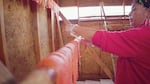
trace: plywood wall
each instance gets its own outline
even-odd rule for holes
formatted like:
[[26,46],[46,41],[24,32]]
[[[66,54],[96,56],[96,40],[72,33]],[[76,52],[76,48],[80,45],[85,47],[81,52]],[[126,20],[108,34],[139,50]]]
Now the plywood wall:
[[33,37],[32,30],[34,24],[32,24],[33,20],[32,17],[34,17],[31,12],[30,8],[28,4],[25,4],[25,7],[21,1],[8,0],[4,0],[4,18],[5,30],[6,42],[7,48],[7,52],[9,63],[10,67],[9,65],[10,70],[15,76],[19,80],[21,80],[25,74],[29,74],[27,73],[32,70],[35,66],[37,60],[34,58],[36,58],[36,54],[35,54]]
[[3,28],[1,25],[1,31],[0,40],[0,45],[4,45],[1,48],[3,50],[4,55],[0,57],[2,58],[6,61],[6,65],[16,78],[19,82],[20,81],[27,75],[36,67],[36,63],[37,63],[42,59],[47,56],[50,52],[49,42],[48,27],[47,16],[47,12],[46,8],[44,11],[43,7],[41,7],[37,6],[37,4],[31,0],[1,0],[2,8],[3,11],[1,15],[4,19],[2,20],[1,18],[1,24],[3,23],[4,24]]
[[[109,78],[106,74],[103,69],[103,67],[99,66],[96,61],[93,57],[95,57],[94,54],[95,56],[94,52],[91,56],[91,53],[88,52],[88,49],[95,51],[96,54],[97,52],[97,55],[106,66],[113,74],[114,76],[115,72],[114,74],[114,68],[115,68],[113,64],[113,63],[117,62],[116,61],[116,59],[114,59],[115,62],[113,62],[112,58],[112,54],[110,53],[105,52],[100,49],[100,48],[88,46],[86,49],[85,45],[81,44],[81,56],[80,60],[79,73],[80,73],[79,80],[92,79]],[[108,25],[108,30],[113,31],[117,31],[124,30],[129,28],[129,20],[109,20],[111,21],[106,21]],[[76,21],[72,21],[72,23],[77,24],[81,25],[79,26],[84,26],[89,28],[100,29],[105,29],[104,22],[102,21],[94,20],[92,21],[84,21],[80,22]],[[71,37],[67,34],[64,32],[63,35],[64,35],[64,39],[65,43],[74,38],[72,37]],[[62,22],[62,27],[64,27],[63,24]]]

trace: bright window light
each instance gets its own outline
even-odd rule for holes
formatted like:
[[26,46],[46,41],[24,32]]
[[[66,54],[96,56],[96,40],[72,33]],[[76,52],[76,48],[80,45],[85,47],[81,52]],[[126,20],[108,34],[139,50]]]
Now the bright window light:
[[76,7],[61,7],[60,10],[67,19],[78,19],[78,8]]
[[[125,6],[125,11],[124,10],[123,6],[105,6],[104,9],[106,16],[112,16],[123,15],[128,15],[131,9],[131,7],[129,6]],[[125,12],[125,14],[123,13]]]
[[[131,10],[131,6],[125,6],[125,11],[123,7],[124,6],[105,6],[103,7],[104,9],[105,15],[108,16],[117,16],[124,15],[128,15]],[[94,16],[94,17],[99,16],[103,16],[104,14],[102,12],[102,8],[99,6],[93,6],[91,7],[80,7],[79,10],[79,17],[83,17]],[[76,7],[61,7],[60,9],[61,11],[67,19],[78,19],[78,8]]]
[[101,14],[100,13],[100,9],[101,11],[100,7],[96,6],[98,7],[80,7],[79,9],[79,13],[80,17],[93,16],[100,16]]

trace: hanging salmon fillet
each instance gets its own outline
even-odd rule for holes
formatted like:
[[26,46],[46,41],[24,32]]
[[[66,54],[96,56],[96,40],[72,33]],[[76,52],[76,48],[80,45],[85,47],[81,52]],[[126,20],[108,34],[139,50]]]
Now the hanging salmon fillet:
[[39,62],[37,66],[38,66],[38,68],[54,69],[56,73],[56,84],[76,84],[76,82],[78,78],[78,68],[79,64],[78,66],[79,60],[79,42],[75,41],[71,41],[70,43],[66,44],[66,45],[55,52],[51,53],[48,57]]

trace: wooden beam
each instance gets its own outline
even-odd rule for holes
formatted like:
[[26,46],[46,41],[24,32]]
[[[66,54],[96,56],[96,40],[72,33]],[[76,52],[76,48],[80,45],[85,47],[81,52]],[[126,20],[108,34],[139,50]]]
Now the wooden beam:
[[0,56],[1,54],[0,58],[1,57],[3,61],[10,70],[9,60],[8,62],[8,56],[6,43],[5,30],[4,16],[4,11],[3,4],[3,0],[0,0],[0,44],[1,48],[0,46],[1,53]]
[[[84,7],[83,6],[85,7],[86,6],[98,6],[99,5],[99,1],[103,1],[101,0],[80,0],[80,6]],[[76,1],[77,0],[59,0],[59,5],[62,7],[77,6]],[[105,4],[105,5],[110,6],[118,5],[122,5],[122,0],[103,0]],[[131,5],[132,1],[133,0],[125,0],[126,4],[124,5]]]
[[50,48],[49,45],[50,45],[49,42],[51,38],[50,36],[49,38],[49,34],[52,34],[50,33],[49,32],[50,29],[47,28],[51,26],[49,25],[48,24],[49,20],[46,18],[50,18],[47,16],[47,11],[48,13],[47,9],[42,7],[43,6],[38,5],[37,12],[37,19],[38,27],[37,25],[38,33],[39,42],[40,52],[40,60],[46,57],[47,55],[48,54],[49,54],[51,46]]
[[111,79],[113,79],[113,74],[112,73],[105,63],[103,63],[103,60],[99,58],[99,56],[93,49],[89,47],[87,50],[87,51],[90,55],[92,59],[93,58],[96,62],[104,71],[107,76]]
[[[56,17],[54,17],[55,18],[55,21],[54,22],[57,22],[55,24],[57,24],[58,34],[59,35],[60,46],[59,47],[62,47],[65,44],[63,43],[62,32],[61,32],[60,22],[59,22],[59,13],[60,13],[60,11],[59,8],[61,8],[57,5],[57,3],[55,3],[55,1],[51,2],[52,4],[50,4],[51,5],[51,7],[53,7],[51,8],[51,12],[54,12],[54,16],[56,16]],[[53,8],[53,9],[52,8]]]
[[4,21],[3,8],[3,0],[0,0],[0,47],[1,45],[0,49],[1,53],[0,54],[0,61],[1,59],[3,63],[5,63],[4,54],[3,45],[3,41],[2,37],[3,39],[2,34],[2,28],[4,28]]
[[48,17],[47,15],[48,26],[48,30],[49,40],[49,44],[50,52],[53,52],[52,46],[52,42],[50,38],[52,37],[51,30],[51,10],[49,9],[47,9],[47,13]]
[[35,56],[36,60],[36,63],[38,63],[40,59],[41,55],[40,57],[41,54],[39,53],[41,52],[40,49],[39,37],[38,28],[38,15],[37,8],[38,10],[37,6],[38,7],[36,4],[35,2],[34,4],[33,0],[31,3],[30,1],[30,4],[32,8],[31,9],[35,10],[32,12],[33,16],[32,19],[33,17],[33,29],[32,27],[33,34],[34,39],[33,37],[34,40],[34,44],[35,54],[36,58]]
[[53,10],[51,10],[51,28],[52,40],[52,51],[55,51],[55,15]]
[[60,25],[59,16],[59,14],[56,14],[57,24],[59,37],[60,45],[60,47],[63,47],[64,46],[62,33]]
[[61,18],[63,22],[64,21],[65,24],[70,24],[72,23],[68,20],[66,18],[59,9],[60,8],[57,3],[56,4],[53,0],[53,7],[52,11],[53,9],[55,13],[58,17],[58,13]]

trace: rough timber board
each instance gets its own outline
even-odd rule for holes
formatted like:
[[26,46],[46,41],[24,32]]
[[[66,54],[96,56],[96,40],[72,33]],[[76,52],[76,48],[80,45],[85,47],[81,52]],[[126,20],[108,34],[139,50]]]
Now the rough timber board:
[[3,0],[4,4],[4,14],[5,32],[6,44],[7,48],[8,58],[10,65],[10,70],[16,78],[18,80],[22,80],[28,73],[34,69],[36,62],[34,47],[34,40],[32,28],[34,28],[33,17],[37,17],[32,15],[31,10],[29,4],[25,4],[21,1],[23,0]]
[[3,35],[4,27],[4,17],[3,12],[4,14],[3,9],[3,0],[0,0],[0,47],[1,45],[0,49],[1,53],[0,54],[0,59],[1,59],[3,63],[5,63],[4,52],[4,44],[3,46],[4,38],[3,40],[4,36],[3,37],[4,33]]
[[63,0],[59,0],[59,4],[61,7],[66,6],[77,6],[77,2],[79,2],[79,5],[82,6],[96,6],[97,5],[98,6],[99,5],[99,1],[103,1],[104,3],[104,5],[122,5],[123,1],[124,1],[124,4],[131,5],[132,0]]
[[40,60],[46,57],[46,55],[47,57],[50,51],[49,46],[49,37],[48,32],[49,34],[48,29],[48,25],[47,14],[47,10],[40,6],[37,6],[38,10],[37,8],[37,17],[38,31],[39,43],[40,47],[39,45],[40,53]]

